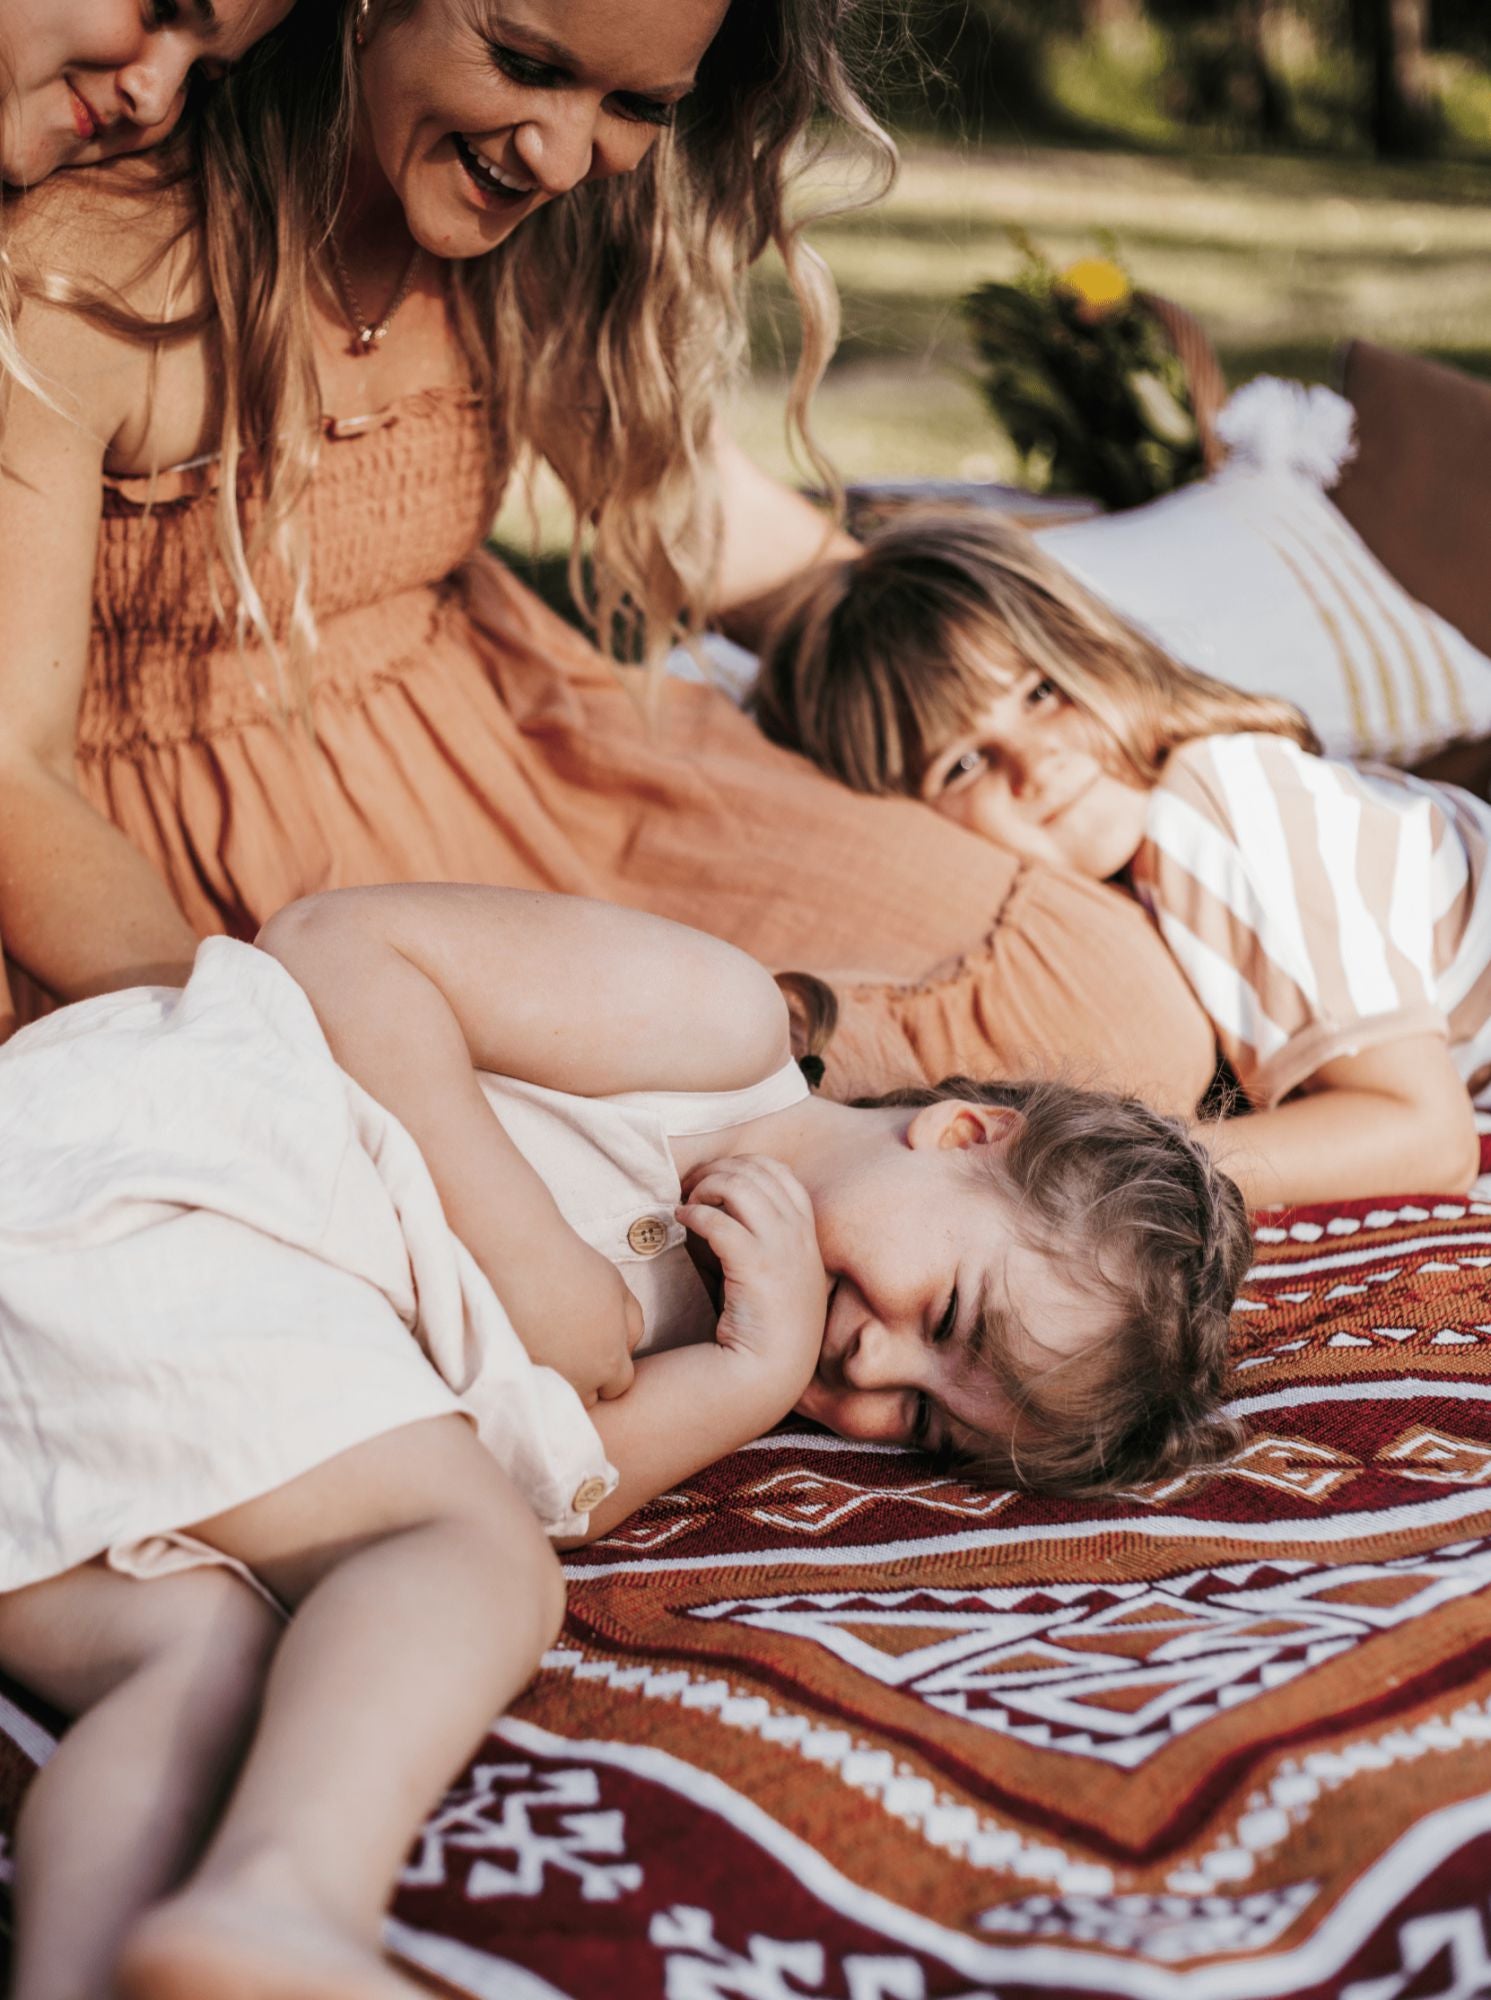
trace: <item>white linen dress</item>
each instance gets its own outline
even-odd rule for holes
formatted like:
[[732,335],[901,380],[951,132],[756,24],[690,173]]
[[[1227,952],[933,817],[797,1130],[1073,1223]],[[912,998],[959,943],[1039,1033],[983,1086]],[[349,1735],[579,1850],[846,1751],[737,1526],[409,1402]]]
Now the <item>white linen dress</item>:
[[[463,1412],[553,1535],[575,1535],[617,1480],[579,1396],[556,1372],[530,1362],[493,1288],[447,1225],[425,1162],[406,1130],[336,1065],[305,994],[277,961],[248,945],[217,937],[203,943],[185,989],[139,988],[73,1005],[27,1028],[0,1049],[0,1591],[16,1590],[103,1554],[117,1569],[144,1577],[221,1558],[190,1535],[191,1526],[280,1486],[353,1446],[425,1417]],[[579,1098],[485,1075],[488,1099],[579,1235],[617,1263],[644,1307],[646,1351],[712,1335],[714,1315],[671,1210],[681,1196],[668,1135],[716,1130],[800,1100],[807,1087],[793,1064],[743,1092]]]

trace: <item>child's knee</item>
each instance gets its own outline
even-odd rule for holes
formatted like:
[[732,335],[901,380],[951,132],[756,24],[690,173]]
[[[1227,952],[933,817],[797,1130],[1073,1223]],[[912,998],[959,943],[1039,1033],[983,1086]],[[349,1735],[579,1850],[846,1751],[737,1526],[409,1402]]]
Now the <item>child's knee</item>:
[[157,1593],[153,1626],[140,1668],[181,1682],[183,1693],[195,1689],[208,1706],[222,1710],[257,1701],[271,1657],[285,1626],[266,1601],[236,1574],[223,1567],[208,1567],[182,1575],[136,1584],[139,1591]]
[[196,1689],[217,1712],[257,1700],[265,1668],[282,1628],[271,1609],[242,1580],[226,1570],[205,1569],[160,1579],[137,1580],[96,1563],[0,1598],[0,1665],[69,1715],[81,1713],[139,1674],[170,1683],[184,1699]]
[[517,1614],[519,1605],[530,1622],[533,1642],[538,1651],[546,1650],[557,1639],[564,1620],[566,1592],[559,1556],[529,1508],[514,1495],[514,1505],[460,1514],[451,1521],[452,1527],[475,1538],[477,1565],[502,1593],[511,1613]]

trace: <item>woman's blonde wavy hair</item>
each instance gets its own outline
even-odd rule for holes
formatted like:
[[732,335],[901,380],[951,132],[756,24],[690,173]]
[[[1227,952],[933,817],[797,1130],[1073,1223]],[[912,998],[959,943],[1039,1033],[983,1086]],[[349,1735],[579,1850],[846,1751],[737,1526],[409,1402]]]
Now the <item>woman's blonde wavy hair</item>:
[[1301,711],[1285,701],[1249,694],[1190,670],[1096,597],[1019,526],[981,508],[928,505],[909,509],[869,535],[860,559],[821,566],[785,588],[774,608],[751,701],[764,732],[860,792],[919,796],[926,771],[949,743],[970,729],[989,702],[990,681],[1039,673],[1100,724],[1134,774],[1152,784],[1171,748],[1206,735],[1254,731],[1280,734],[1311,751],[1320,747]]
[[[744,277],[769,247],[778,250],[802,321],[803,341],[789,403],[789,429],[809,464],[833,486],[807,426],[809,399],[837,340],[837,294],[790,201],[814,152],[848,136],[864,162],[853,200],[873,199],[894,177],[895,151],[854,88],[845,51],[857,0],[734,0],[678,119],[632,176],[584,185],[538,211],[489,255],[449,266],[450,311],[472,383],[487,411],[493,505],[514,463],[528,453],[550,459],[564,484],[577,526],[570,580],[600,642],[625,659],[651,659],[703,623],[720,538],[708,443],[719,392],[738,368],[745,348]],[[315,641],[298,507],[318,457],[321,410],[311,347],[311,301],[343,192],[356,104],[356,0],[304,0],[224,81],[202,92],[157,173],[186,196],[190,212],[179,233],[196,249],[203,307],[168,321],[130,320],[117,303],[69,287],[69,302],[110,325],[152,342],[204,335],[215,345],[220,387],[218,545],[243,627],[303,658]],[[366,36],[413,12],[421,0],[369,0]]]

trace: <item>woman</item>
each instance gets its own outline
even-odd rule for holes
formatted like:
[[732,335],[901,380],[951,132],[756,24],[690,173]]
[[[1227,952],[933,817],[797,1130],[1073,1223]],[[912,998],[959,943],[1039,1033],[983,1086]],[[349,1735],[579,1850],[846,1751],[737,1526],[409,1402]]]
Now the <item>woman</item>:
[[[856,800],[769,745],[711,689],[669,685],[646,715],[606,661],[484,557],[464,567],[518,453],[538,451],[558,468],[594,546],[598,629],[610,636],[625,605],[638,649],[744,608],[834,545],[819,516],[750,467],[719,430],[713,408],[741,347],[738,281],[769,242],[778,243],[804,309],[808,380],[832,343],[825,289],[787,216],[788,168],[812,119],[828,114],[875,137],[838,59],[830,1],[517,0],[501,14],[462,0],[305,1],[203,109],[194,132],[200,200],[118,188],[62,210],[45,192],[20,215],[18,244],[30,261],[22,346],[64,387],[68,410],[15,398],[0,510],[0,929],[11,957],[58,998],[184,973],[200,932],[246,932],[307,890],[381,880],[466,879],[584,891],[706,926],[766,960],[839,973],[846,1008],[831,1088],[1054,1061],[1189,1109],[1209,1066],[1206,1026],[1134,910],[1105,889],[1025,867],[899,804]],[[84,272],[171,333],[154,345],[102,294],[85,310],[58,303]]]

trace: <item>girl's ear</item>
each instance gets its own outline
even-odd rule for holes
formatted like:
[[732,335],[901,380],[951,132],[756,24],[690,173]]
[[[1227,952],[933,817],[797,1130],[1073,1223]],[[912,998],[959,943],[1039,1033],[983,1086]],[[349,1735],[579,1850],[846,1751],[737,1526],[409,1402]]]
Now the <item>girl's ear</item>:
[[988,1105],[956,1099],[946,1099],[918,1108],[906,1131],[906,1143],[913,1149],[961,1150],[982,1145],[1003,1146],[1009,1144],[1024,1126],[1023,1113],[1013,1107]]

